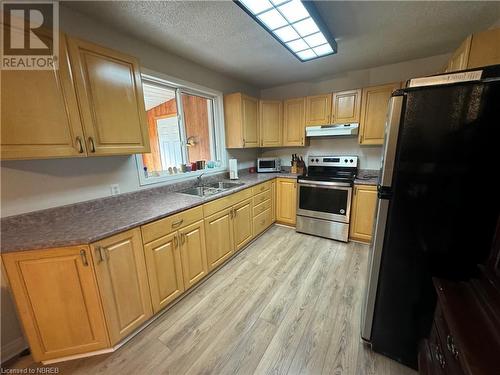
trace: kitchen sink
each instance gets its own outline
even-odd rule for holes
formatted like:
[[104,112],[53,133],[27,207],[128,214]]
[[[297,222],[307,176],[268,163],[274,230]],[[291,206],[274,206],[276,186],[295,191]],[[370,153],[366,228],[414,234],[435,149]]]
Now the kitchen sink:
[[214,183],[207,184],[203,186],[190,188],[179,191],[177,192],[179,193],[204,197],[210,196],[244,185],[243,183],[218,182]]

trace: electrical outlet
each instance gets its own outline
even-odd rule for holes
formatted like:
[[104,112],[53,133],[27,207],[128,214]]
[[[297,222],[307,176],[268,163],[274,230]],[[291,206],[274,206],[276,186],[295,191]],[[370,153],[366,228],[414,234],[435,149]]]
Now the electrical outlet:
[[120,194],[120,189],[119,184],[112,184],[110,185],[111,191],[111,195],[115,195]]

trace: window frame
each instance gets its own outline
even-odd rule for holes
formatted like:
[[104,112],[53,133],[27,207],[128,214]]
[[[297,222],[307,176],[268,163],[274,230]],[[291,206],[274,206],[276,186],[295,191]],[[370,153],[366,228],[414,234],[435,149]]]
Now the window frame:
[[[181,95],[183,94],[200,96],[209,99],[213,100],[212,117],[213,126],[209,126],[209,133],[213,142],[210,142],[211,153],[215,160],[221,160],[221,166],[216,168],[206,168],[206,169],[187,173],[169,174],[146,178],[144,174],[144,167],[142,158],[142,154],[136,154],[135,157],[140,186],[145,186],[155,184],[173,182],[191,179],[203,174],[213,174],[227,171],[228,157],[225,142],[225,132],[223,102],[223,92],[209,88],[146,69],[142,69],[141,76],[143,81],[164,85],[176,90],[177,116],[182,123],[180,130],[184,133],[182,136],[185,140],[185,131],[184,116]],[[181,151],[186,154],[182,156],[187,160],[187,149],[185,145]]]

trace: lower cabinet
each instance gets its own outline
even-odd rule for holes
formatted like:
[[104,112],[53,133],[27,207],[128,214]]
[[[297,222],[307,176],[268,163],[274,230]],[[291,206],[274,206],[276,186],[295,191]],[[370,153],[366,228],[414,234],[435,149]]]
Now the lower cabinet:
[[206,243],[207,249],[208,267],[211,270],[223,263],[226,259],[230,257],[234,249],[234,237],[232,227],[232,206],[208,217],[204,220],[207,236]]
[[233,219],[234,245],[235,251],[242,249],[246,244],[252,240],[253,236],[252,226],[253,208],[252,199],[250,198],[238,204],[233,207]]
[[92,256],[99,286],[111,343],[113,345],[134,331],[152,316],[152,308],[140,229],[136,228],[91,244]]
[[144,245],[145,256],[153,309],[155,313],[159,311],[180,295],[184,290],[183,272],[182,271],[178,232],[176,231],[149,243]]
[[372,238],[372,234],[377,198],[377,187],[372,185],[355,185],[354,188],[353,200],[351,209],[350,224],[350,238],[356,240],[366,242],[370,242]]
[[99,350],[110,346],[93,266],[88,246],[70,247],[8,253],[2,255],[8,278],[34,361],[46,360]]
[[296,221],[297,188],[297,184],[296,180],[292,179],[284,178],[278,178],[276,184],[277,195],[276,206],[276,221],[280,223],[291,225],[295,225]]
[[184,285],[184,288],[187,289],[194,285],[208,274],[208,269],[206,247],[206,239],[203,219],[183,229],[179,230],[180,240],[180,252]]
[[276,220],[276,182],[274,179],[271,183],[271,221],[273,224]]

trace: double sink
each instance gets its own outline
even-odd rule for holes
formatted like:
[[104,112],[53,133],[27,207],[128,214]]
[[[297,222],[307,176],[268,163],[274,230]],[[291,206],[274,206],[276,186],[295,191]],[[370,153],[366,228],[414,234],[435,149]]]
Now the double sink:
[[201,186],[195,187],[182,190],[177,192],[180,193],[202,197],[206,197],[221,193],[238,187],[244,185],[244,183],[219,182],[218,182],[207,184]]

